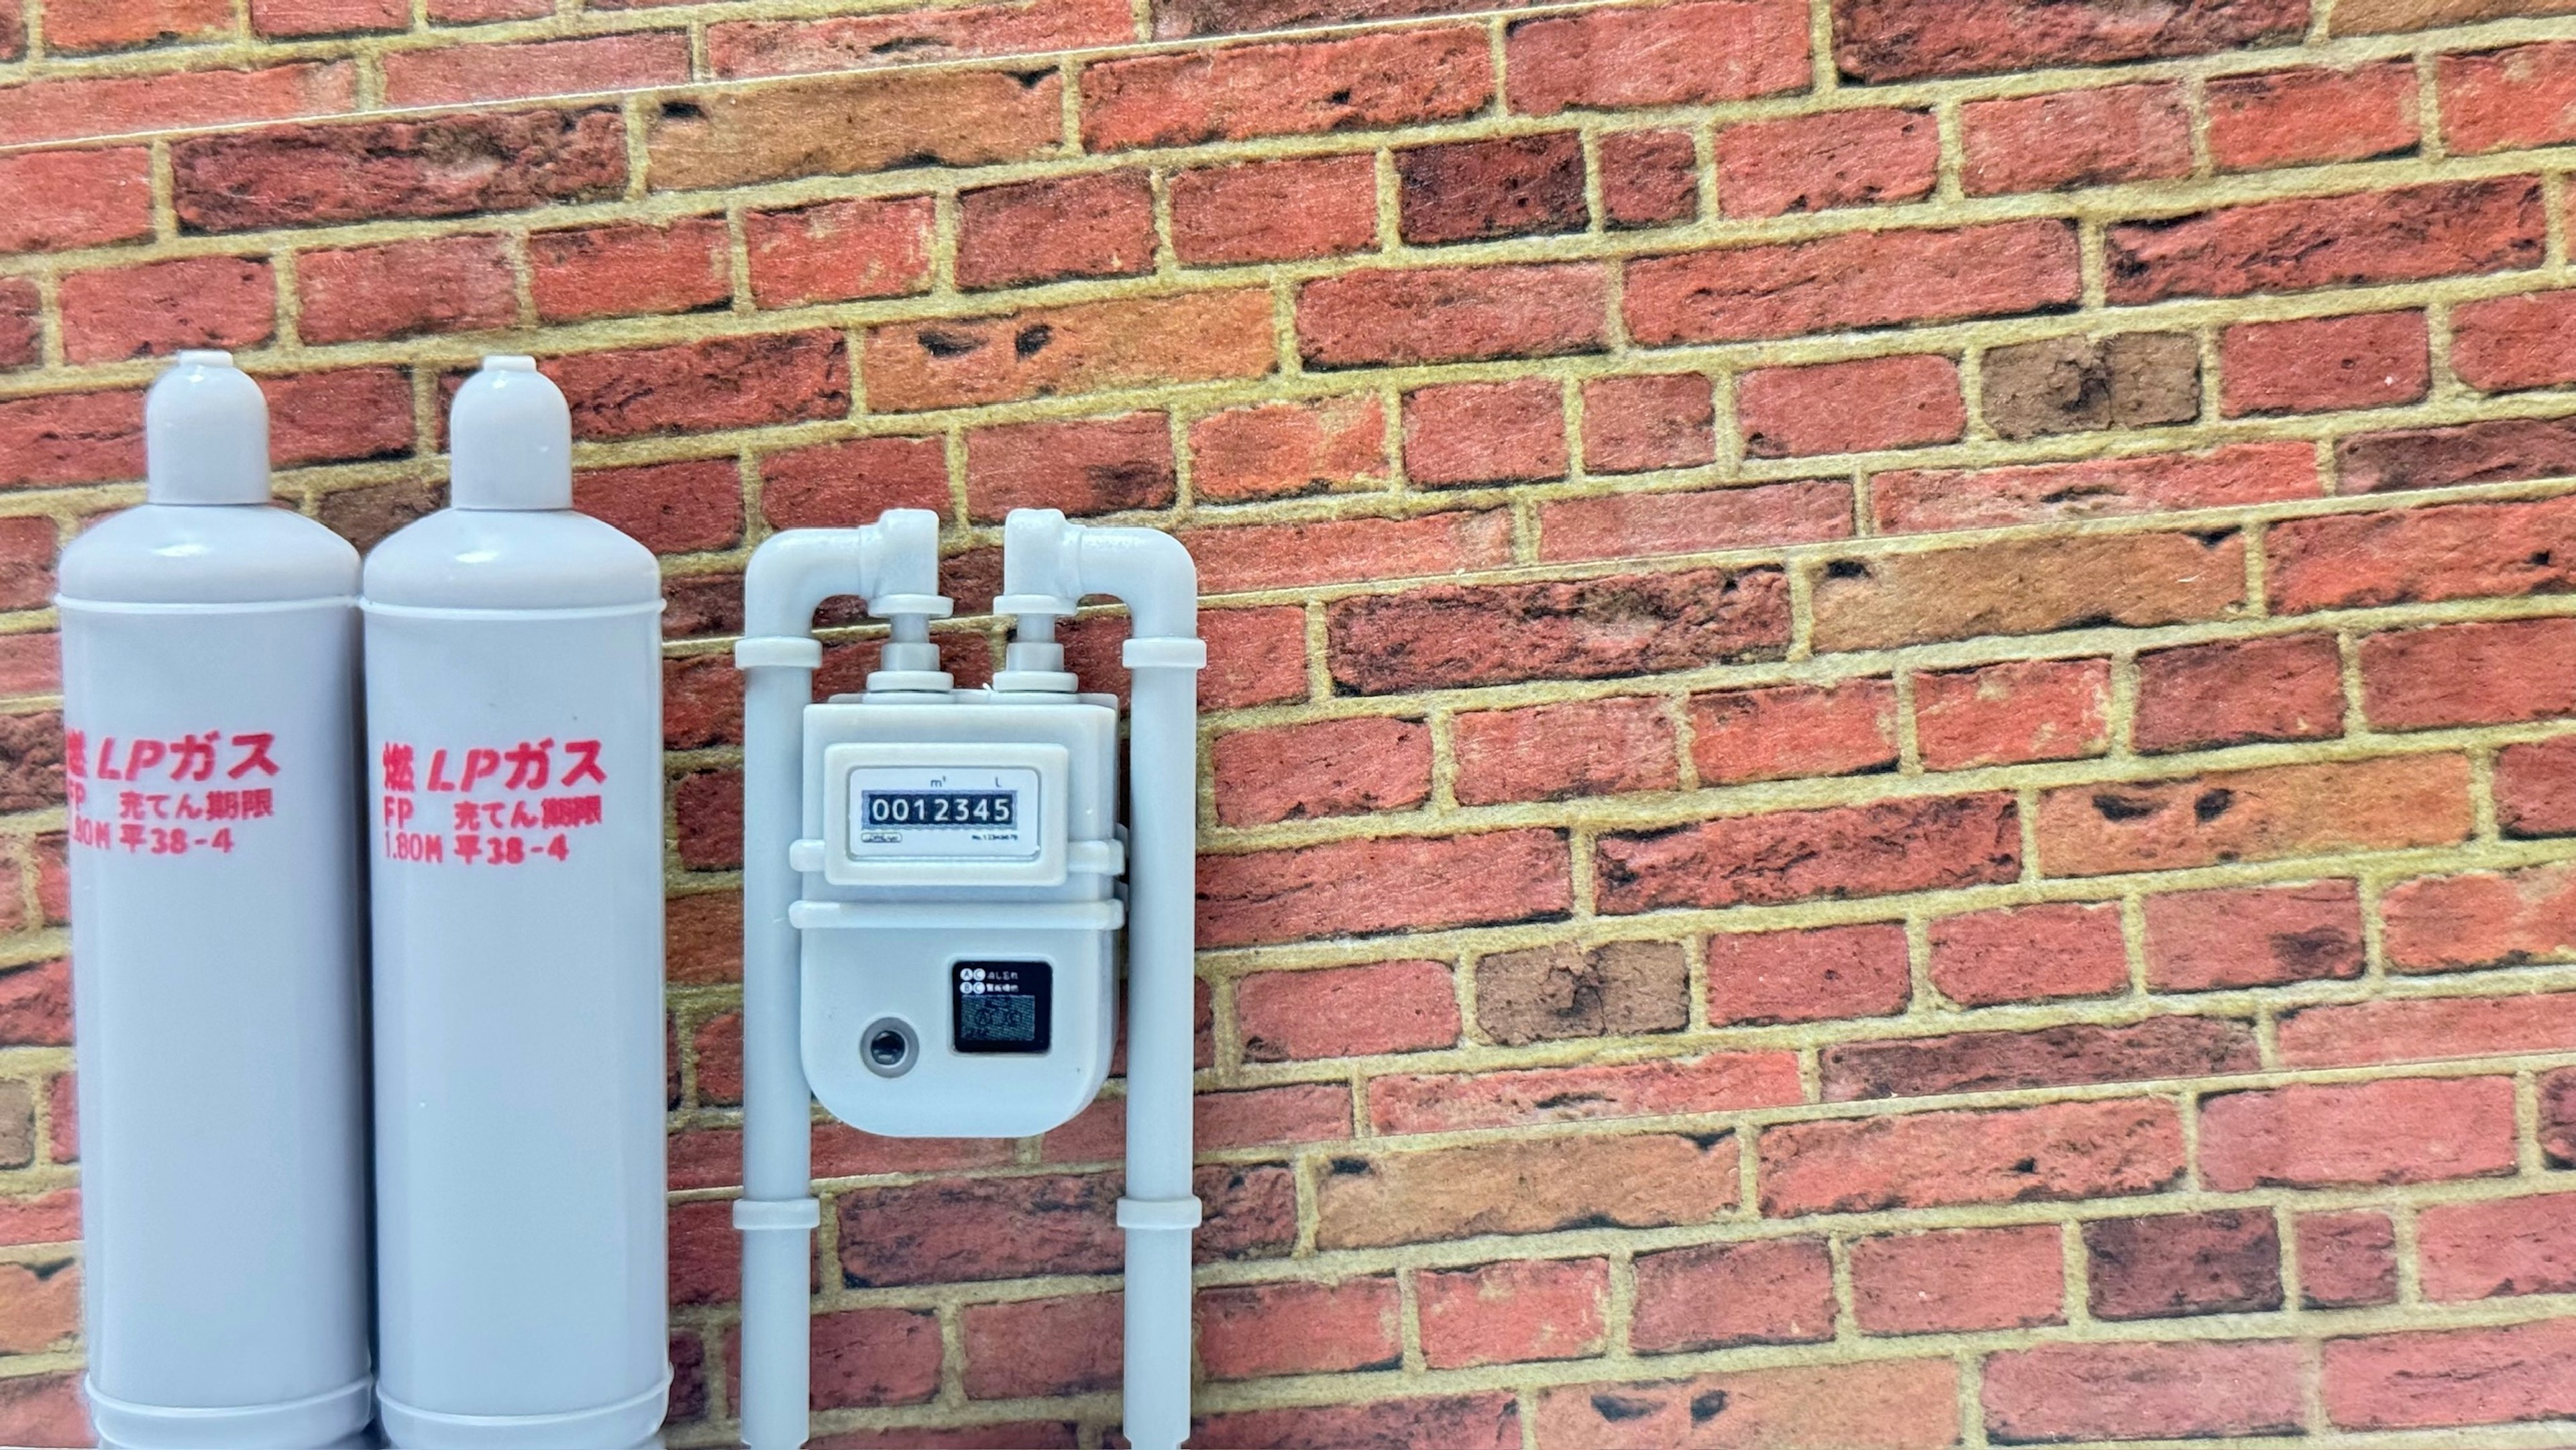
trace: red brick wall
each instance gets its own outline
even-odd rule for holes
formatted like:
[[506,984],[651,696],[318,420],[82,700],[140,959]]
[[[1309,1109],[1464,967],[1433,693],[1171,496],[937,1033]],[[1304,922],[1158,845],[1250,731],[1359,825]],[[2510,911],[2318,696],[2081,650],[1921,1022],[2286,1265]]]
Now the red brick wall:
[[[2576,0],[1690,0],[1469,13],[1470,0],[1017,0],[892,12],[807,0],[0,0],[0,634],[0,1310],[0,1442],[76,1437],[77,1234],[49,570],[60,537],[137,494],[139,390],[173,348],[231,346],[271,389],[283,492],[363,544],[436,503],[443,394],[480,351],[533,350],[574,399],[583,501],[663,554],[669,592],[675,1446],[731,1434],[739,1036],[737,576],[766,531],[928,505],[948,517],[951,668],[990,672],[999,518],[1025,503],[1176,528],[1201,558],[1215,663],[1204,684],[1201,1445],[1896,1448],[2298,1435],[2316,1446],[2472,1445],[2576,1444],[2576,360],[2567,142],[2576,142]],[[896,1143],[821,1125],[817,1431],[833,1445],[1103,1445],[1116,1419],[1116,1089],[1041,1141]],[[1115,616],[1075,626],[1079,662],[1115,681]],[[830,684],[856,680],[876,636],[836,618]]]

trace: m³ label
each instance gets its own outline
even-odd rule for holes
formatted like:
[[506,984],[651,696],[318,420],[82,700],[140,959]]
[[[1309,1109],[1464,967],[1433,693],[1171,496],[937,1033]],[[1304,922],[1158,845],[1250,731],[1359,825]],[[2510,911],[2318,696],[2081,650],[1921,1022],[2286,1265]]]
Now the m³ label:
[[1025,767],[862,766],[851,771],[848,786],[847,852],[853,859],[934,859],[1033,860],[1039,854],[1039,771]]

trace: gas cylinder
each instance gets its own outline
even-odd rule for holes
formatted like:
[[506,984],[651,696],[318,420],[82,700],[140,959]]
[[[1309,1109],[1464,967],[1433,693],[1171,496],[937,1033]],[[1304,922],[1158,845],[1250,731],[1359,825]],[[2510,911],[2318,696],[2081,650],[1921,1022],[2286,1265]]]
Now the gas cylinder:
[[651,553],[607,524],[572,510],[569,413],[561,393],[524,357],[492,357],[460,388],[451,411],[451,507],[410,524],[371,551],[364,572],[373,953],[380,1416],[397,1447],[618,1447],[655,1443],[667,1396],[659,576]]
[[270,505],[267,414],[259,387],[221,352],[184,352],[147,394],[147,502],[98,523],[64,552],[60,575],[78,1109],[82,1129],[87,1395],[103,1443],[134,1448],[358,1445],[370,1417],[365,1139],[363,855],[357,800],[358,553],[316,521]]

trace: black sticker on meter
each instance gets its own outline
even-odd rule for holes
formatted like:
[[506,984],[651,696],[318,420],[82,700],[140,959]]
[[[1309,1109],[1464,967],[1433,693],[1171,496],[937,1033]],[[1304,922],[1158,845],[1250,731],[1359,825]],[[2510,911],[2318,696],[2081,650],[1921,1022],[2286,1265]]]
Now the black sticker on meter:
[[1003,1053],[1042,1054],[1050,1049],[1052,965],[1042,961],[961,961],[952,967],[953,1047],[958,1053],[983,1054]]

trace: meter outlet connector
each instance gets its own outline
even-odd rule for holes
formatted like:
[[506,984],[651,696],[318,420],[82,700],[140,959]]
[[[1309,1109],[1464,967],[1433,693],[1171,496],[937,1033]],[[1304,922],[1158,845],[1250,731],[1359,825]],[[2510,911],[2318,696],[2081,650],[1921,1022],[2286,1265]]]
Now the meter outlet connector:
[[60,569],[78,1108],[82,1127],[87,1399],[104,1445],[204,1449],[360,1444],[370,1417],[364,1107],[362,845],[355,816],[358,554],[317,522],[270,505],[267,414],[259,387],[221,352],[187,352],[152,385],[146,403],[147,501],[93,527],[65,550]]
[[[762,545],[747,575],[748,627],[736,661],[747,673],[745,867],[746,1194],[734,1216],[745,1237],[742,1425],[748,1446],[784,1450],[806,1439],[808,1271],[815,1214],[807,1137],[812,1098],[856,1128],[888,1136],[1030,1136],[1067,1122],[1100,1092],[1117,1035],[1116,941],[1127,927],[1129,1192],[1117,1211],[1128,1238],[1125,1433],[1142,1450],[1177,1447],[1189,1431],[1191,1136],[1195,681],[1205,653],[1195,633],[1195,569],[1179,543],[1155,531],[1074,526],[1052,511],[1015,511],[1006,522],[1005,593],[995,607],[1020,621],[1007,666],[989,689],[955,690],[927,631],[951,606],[936,594],[937,516],[897,509],[862,529],[789,531]],[[1127,603],[1137,624],[1125,658],[1135,678],[1128,826],[1121,830],[1116,698],[1079,692],[1053,630],[1086,593]],[[840,594],[859,594],[892,635],[864,693],[811,704],[814,608]]]
[[660,675],[658,565],[645,547],[571,507],[570,426],[564,397],[525,357],[489,357],[452,405],[452,506],[405,527],[369,554],[364,589],[372,863],[379,1408],[386,1438],[406,1450],[636,1446],[655,1443],[667,1400]]

